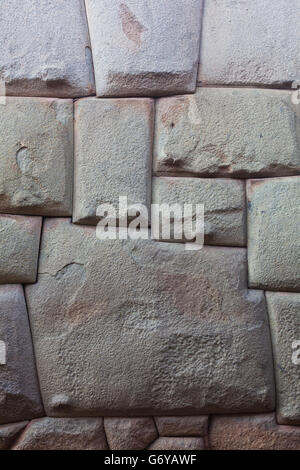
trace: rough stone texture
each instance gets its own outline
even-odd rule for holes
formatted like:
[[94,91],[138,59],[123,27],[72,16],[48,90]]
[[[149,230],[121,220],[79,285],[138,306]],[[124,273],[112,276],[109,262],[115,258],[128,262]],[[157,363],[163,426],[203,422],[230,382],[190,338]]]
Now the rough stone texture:
[[39,417],[43,412],[40,397],[38,382],[36,372],[30,331],[25,302],[22,286],[16,285],[7,285],[5,286],[0,286],[0,339],[6,344],[6,364],[0,365],[0,424],[5,424]]
[[112,450],[145,450],[158,436],[157,430],[155,426],[153,418],[148,417],[132,418],[127,418],[112,417],[108,418],[104,418],[104,425],[109,448]]
[[156,417],[155,420],[158,431],[160,436],[173,437],[179,437],[184,436],[188,437],[197,436],[204,436],[207,434],[208,426],[208,416],[167,416],[163,417]]
[[0,450],[8,450],[13,442],[24,428],[25,428],[28,423],[28,421],[23,421],[25,422],[16,423],[5,425],[1,425],[0,428]]
[[128,204],[141,203],[149,206],[151,198],[151,166],[153,123],[153,101],[149,99],[101,99],[92,98],[78,101],[75,106],[75,185],[73,221],[78,223],[95,224],[99,219],[96,215],[97,206],[101,203],[109,203],[117,207],[119,202],[119,196],[128,196]]
[[72,225],[68,219],[45,219],[40,259],[38,283],[26,287],[27,301],[30,315],[42,393],[48,416],[98,415],[102,416],[183,415],[216,412],[258,412],[274,410],[273,370],[264,292],[247,290],[246,250],[242,248],[205,247],[197,251],[186,251],[182,244],[149,241],[98,240],[92,227]]
[[41,98],[32,98],[8,97],[5,105],[0,105],[0,212],[16,214],[60,216],[71,215],[72,211],[73,146],[73,100],[65,100]]
[[171,204],[180,204],[183,208],[185,204],[204,204],[204,213],[205,243],[213,245],[246,246],[246,207],[245,186],[243,181],[235,181],[223,179],[212,179],[164,177],[154,177],[152,185],[152,202],[160,204],[164,203]]
[[207,176],[239,177],[286,176],[300,173],[300,148],[299,144],[300,120],[300,107],[292,103],[292,96],[290,91],[226,88],[198,88],[195,95],[164,98],[159,99],[156,105],[154,163],[154,170],[158,173],[165,173],[179,175],[187,174]]
[[230,416],[216,416],[212,418],[209,437],[210,447],[213,450],[300,450],[300,427],[284,426],[276,425],[275,414],[260,414],[262,415]]
[[299,1],[276,0],[276,6],[272,0],[209,0],[205,4],[205,12],[203,22],[199,74],[198,79],[203,84],[224,84],[287,87],[295,80],[300,79],[300,43],[298,19],[300,15],[300,6]]
[[48,417],[32,421],[13,448],[13,450],[107,450],[108,448],[103,425],[103,418],[61,418],[57,419]]
[[300,212],[299,208],[300,194],[300,177],[291,177],[287,178],[278,178],[262,180],[248,180],[247,185],[248,211],[248,247],[249,281],[250,287],[274,290],[300,291],[300,240],[299,236],[300,222]]
[[269,314],[273,347],[277,397],[277,421],[282,424],[300,425],[300,359],[296,360],[293,356],[297,356],[296,348],[293,348],[293,343],[298,342],[297,348],[299,351],[298,357],[300,358],[300,294],[293,293],[267,292],[266,295]]
[[147,449],[152,450],[205,450],[204,440],[201,438],[169,437],[160,437]]
[[22,0],[6,0],[1,12],[0,25],[0,79],[5,81],[7,95],[25,96],[74,97],[89,95],[95,93],[92,59],[84,4],[84,0]]
[[0,284],[4,284],[31,283],[36,281],[39,250],[41,228],[42,224],[42,217],[33,217],[10,215],[0,214]]
[[159,2],[152,0],[86,0],[87,11],[93,54],[96,82],[96,88],[98,96],[138,96],[145,95],[149,96],[191,92],[195,91],[199,54],[199,47],[202,0],[189,0],[188,5],[180,0],[166,0]]

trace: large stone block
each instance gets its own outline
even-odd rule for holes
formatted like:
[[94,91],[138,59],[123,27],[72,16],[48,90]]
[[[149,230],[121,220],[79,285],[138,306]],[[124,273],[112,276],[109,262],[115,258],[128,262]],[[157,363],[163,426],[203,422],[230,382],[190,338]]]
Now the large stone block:
[[198,88],[195,95],[160,98],[156,105],[154,163],[155,173],[181,175],[188,174],[206,176],[240,177],[259,176],[286,176],[300,173],[300,147],[299,143],[300,121],[300,107],[292,103],[292,95],[290,91],[225,88]]
[[149,99],[102,99],[90,98],[77,101],[75,108],[75,157],[74,206],[73,221],[77,223],[94,224],[100,219],[96,216],[96,210],[99,204],[108,203],[117,207],[119,202],[119,196],[127,196],[128,204],[139,203],[149,206],[151,198],[151,168],[153,124],[153,101]]
[[261,414],[259,415],[233,416],[214,416],[211,423],[209,436],[210,448],[213,450],[300,450],[300,427],[284,426],[277,425],[274,414]]
[[0,284],[32,283],[36,281],[39,250],[41,228],[42,224],[42,217],[33,217],[9,215],[0,214]]
[[24,422],[8,424],[6,425],[0,425],[0,451],[3,450],[8,450],[11,445],[21,432],[27,425],[29,421],[24,421]]
[[193,214],[195,214],[196,204],[204,204],[204,215],[205,243],[211,245],[246,246],[246,207],[245,186],[243,181],[235,181],[227,179],[192,178],[172,177],[154,177],[152,185],[152,202],[158,204],[179,204],[183,209],[185,204],[193,204]]
[[203,21],[199,74],[198,79],[203,84],[261,86],[289,87],[294,80],[300,79],[300,43],[298,18],[300,14],[300,4],[298,0],[276,0],[276,4],[271,0],[212,0],[207,0],[205,4],[205,13]]
[[0,364],[0,424],[26,420],[38,417],[43,414],[43,408],[41,402],[38,382],[37,378],[30,331],[25,301],[22,286],[16,285],[8,285],[4,286],[0,286],[0,340],[5,348],[5,353]]
[[181,0],[166,0],[159,2],[152,0],[86,0],[87,11],[94,61],[97,96],[149,96],[191,92],[195,91],[199,56],[199,48],[202,0],[190,0],[186,3]]
[[147,449],[156,451],[161,450],[183,450],[187,451],[196,450],[204,450],[205,448],[204,440],[201,438],[196,438],[192,437],[188,438],[184,437],[160,437]]
[[282,424],[300,425],[300,319],[300,294],[293,293],[273,292],[267,292],[266,294],[273,347],[276,383],[277,399],[277,421]]
[[88,30],[85,11],[84,0],[21,0],[6,0],[1,9],[0,26],[0,79],[6,82],[6,95],[25,96],[76,97],[90,95],[95,92],[92,59]]
[[167,416],[163,417],[156,417],[155,420],[158,431],[160,436],[169,437],[184,437],[206,436],[208,429],[208,416]]
[[117,417],[108,417],[104,419],[104,425],[109,448],[112,450],[145,450],[153,441],[157,439],[158,435],[156,427],[153,418],[149,417],[126,418],[126,417],[121,418]]
[[149,241],[97,240],[94,227],[72,225],[69,219],[45,219],[37,284],[26,286],[27,303],[29,309],[42,393],[48,416],[112,416],[191,415],[214,412],[260,412],[274,409],[274,390],[271,348],[264,294],[260,291],[247,291],[246,249],[240,248],[206,247],[197,251],[187,251],[182,244]]
[[28,426],[25,431],[12,449],[13,450],[103,450],[108,450],[106,438],[103,426],[103,418],[60,418],[58,419],[46,417],[41,419],[33,420]]
[[72,215],[73,146],[73,100],[65,100],[41,98],[28,98],[10,97],[6,99],[6,105],[0,106],[0,212],[18,214],[60,216]]
[[299,208],[300,194],[300,177],[290,177],[259,180],[248,180],[247,185],[248,211],[248,247],[249,281],[250,287],[255,288],[284,291],[300,291],[300,212]]

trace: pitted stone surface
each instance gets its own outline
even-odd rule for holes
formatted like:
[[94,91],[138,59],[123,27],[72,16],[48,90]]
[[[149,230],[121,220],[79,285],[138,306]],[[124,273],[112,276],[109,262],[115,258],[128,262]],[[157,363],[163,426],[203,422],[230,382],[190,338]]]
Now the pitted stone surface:
[[191,438],[181,437],[160,437],[147,449],[152,450],[205,450],[204,440],[201,438],[197,438],[189,437]]
[[160,98],[156,106],[154,162],[155,173],[182,175],[187,174],[217,177],[284,176],[300,174],[300,148],[299,144],[300,120],[300,107],[292,103],[292,95],[290,91],[224,88],[198,88],[195,95]]
[[[185,204],[193,204],[193,212],[195,215],[195,204],[204,204],[204,215],[205,243],[211,245],[246,246],[246,202],[244,181],[234,181],[226,179],[222,179],[169,177],[154,177],[152,184],[152,202],[159,204],[179,204],[183,209]],[[161,233],[160,239],[164,238]]]
[[91,49],[85,12],[84,0],[24,0],[6,0],[1,12],[0,25],[0,79],[6,82],[6,94],[18,96],[76,97],[90,95],[95,92]]
[[211,450],[300,450],[300,427],[284,426],[277,425],[274,414],[262,414],[260,415],[233,416],[213,416],[210,427],[209,442]]
[[201,84],[233,85],[290,87],[292,82],[300,79],[300,43],[298,19],[300,14],[300,5],[298,0],[292,1],[276,0],[276,6],[273,0],[214,0],[207,0],[205,4],[205,13],[203,19],[199,74],[198,78]]
[[100,219],[96,215],[96,210],[99,204],[112,204],[117,210],[119,203],[119,196],[127,196],[128,204],[139,203],[149,206],[151,198],[151,166],[153,123],[153,99],[102,99],[90,98],[77,101],[75,108],[75,159],[74,206],[73,221],[77,223],[94,224]]
[[167,416],[163,417],[156,417],[155,420],[158,431],[160,436],[169,437],[181,437],[206,436],[208,429],[208,416]]
[[57,419],[48,417],[40,419],[33,420],[26,429],[12,450],[108,450],[103,424],[103,418],[76,418],[72,419],[66,418],[61,418]]
[[36,281],[39,250],[41,228],[42,224],[42,217],[32,217],[12,215],[0,214],[0,284],[32,283]]
[[257,288],[284,291],[300,291],[300,239],[299,235],[300,231],[300,177],[279,178],[260,180],[247,180],[248,216],[248,245],[249,283],[250,287]]
[[0,212],[16,214],[60,216],[71,215],[72,211],[73,148],[73,100],[61,100],[57,99],[8,97],[5,105],[0,105]]
[[8,450],[13,442],[24,428],[25,428],[28,423],[28,421],[24,421],[24,422],[8,424],[6,425],[0,425],[0,450]]
[[104,418],[104,425],[109,448],[112,450],[145,450],[153,441],[157,439],[158,435],[153,418],[149,417],[126,418],[126,417],[121,418],[117,417]]
[[41,402],[32,345],[31,336],[22,286],[15,285],[0,286],[0,339],[6,344],[6,359],[5,364],[0,365],[0,424],[5,424],[18,421],[26,420],[38,417],[43,414],[43,410]]
[[27,302],[30,315],[42,393],[47,414],[51,416],[102,416],[181,415],[217,412],[260,412],[274,409],[273,370],[264,292],[247,290],[246,250],[242,248],[205,247],[198,251],[186,251],[183,245],[151,241],[98,240],[92,227],[72,225],[69,219],[46,219],[41,248],[38,283],[26,287]]
[[166,0],[159,2],[152,0],[86,0],[87,13],[91,38],[95,72],[97,96],[149,96],[191,92],[195,90],[199,56],[199,48],[202,0],[189,0],[187,4],[181,0]]
[[267,292],[266,294],[272,338],[276,382],[277,398],[277,421],[281,424],[300,425],[300,404],[299,400],[300,392],[300,294],[293,293],[273,292]]

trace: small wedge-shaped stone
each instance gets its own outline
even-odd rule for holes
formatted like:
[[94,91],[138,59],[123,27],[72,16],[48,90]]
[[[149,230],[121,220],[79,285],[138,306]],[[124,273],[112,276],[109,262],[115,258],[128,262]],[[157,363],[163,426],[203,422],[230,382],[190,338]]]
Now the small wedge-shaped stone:
[[92,59],[85,9],[84,0],[21,0],[10,0],[4,2],[1,9],[0,24],[0,80],[6,82],[6,95],[23,96],[76,97],[89,95],[95,93]]
[[189,174],[218,177],[285,176],[300,174],[300,146],[299,142],[300,122],[300,107],[292,103],[292,93],[288,91],[226,88],[198,88],[196,94],[159,99],[156,106],[154,162],[155,173],[182,175]]
[[300,319],[300,294],[293,293],[273,292],[267,292],[266,294],[272,338],[275,370],[277,397],[277,421],[282,424],[300,425]]
[[39,253],[40,236],[42,223],[42,217],[33,217],[12,215],[0,214],[0,284],[5,284],[32,283],[36,281],[38,257]]
[[[246,207],[245,186],[244,181],[235,181],[227,179],[192,178],[172,177],[154,177],[152,184],[152,202],[158,204],[180,205],[182,215],[184,215],[185,204],[193,204],[193,215],[195,215],[196,208],[196,204],[204,204],[204,210],[205,243],[211,245],[246,246]],[[161,230],[159,239],[165,239]],[[184,222],[184,217],[180,218]]]
[[184,437],[206,436],[208,429],[208,416],[167,416],[163,417],[156,417],[155,420],[158,431],[160,436],[169,437]]
[[204,440],[202,438],[186,437],[160,437],[147,449],[152,450],[184,450],[188,451],[193,450],[204,450],[205,448]]
[[207,0],[205,4],[205,13],[203,21],[199,75],[199,81],[203,84],[261,86],[289,87],[293,81],[300,80],[300,42],[299,27],[300,5],[298,0],[270,0]]
[[274,387],[271,348],[264,295],[263,291],[248,291],[246,250],[242,248],[206,247],[197,251],[187,251],[182,244],[158,242],[147,240],[98,240],[93,227],[73,225],[68,219],[45,219],[37,284],[26,286],[27,302],[30,315],[42,393],[48,416],[123,416],[184,415],[225,411],[240,412],[261,412],[274,409]]
[[153,99],[103,99],[89,98],[77,101],[75,107],[75,157],[74,206],[73,221],[77,223],[94,224],[100,219],[95,215],[99,204],[111,204],[117,209],[119,205],[119,196],[127,196],[129,204],[143,204],[149,207],[151,199],[151,168],[153,124]]
[[0,106],[0,212],[16,214],[60,216],[72,215],[73,146],[73,100],[65,100],[41,98],[32,98],[8,97],[5,105]]
[[271,414],[248,415],[242,416],[214,416],[210,425],[209,442],[211,450],[300,450],[300,427],[285,426],[277,425],[275,416],[272,412]]
[[154,0],[86,0],[87,11],[94,61],[97,96],[149,96],[191,92],[195,90],[199,56],[199,48],[202,0],[190,0],[186,2],[179,0],[165,0],[161,2]]
[[249,281],[250,287],[255,288],[285,291],[300,291],[300,208],[299,204],[300,198],[300,177],[279,178],[260,180],[248,180],[247,185],[248,211],[248,247]]
[[2,360],[0,364],[0,424],[6,424],[12,422],[32,419],[41,416],[43,412],[40,396],[33,352],[31,336],[23,290],[22,286],[18,285],[6,285],[0,287],[0,340],[5,348],[5,355],[2,354]]
[[153,441],[157,439],[158,435],[153,418],[151,417],[137,417],[129,418],[109,417],[104,419],[105,430],[109,447],[112,450],[145,450]]
[[47,417],[41,419],[33,420],[26,429],[12,450],[108,450],[105,433],[103,426],[103,418],[60,418],[56,419]]
[[11,445],[13,442],[24,428],[25,428],[28,423],[28,421],[24,421],[24,422],[8,424],[6,425],[0,425],[0,450],[8,450]]

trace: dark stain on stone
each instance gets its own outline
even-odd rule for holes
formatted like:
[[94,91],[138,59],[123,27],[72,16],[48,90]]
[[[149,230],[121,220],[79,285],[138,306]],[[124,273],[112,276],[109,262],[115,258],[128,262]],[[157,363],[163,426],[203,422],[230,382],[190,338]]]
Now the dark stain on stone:
[[120,6],[120,16],[122,23],[122,28],[124,33],[128,39],[132,41],[139,46],[141,45],[142,41],[141,36],[143,32],[147,30],[138,20],[136,16],[132,13],[128,6],[123,3]]

